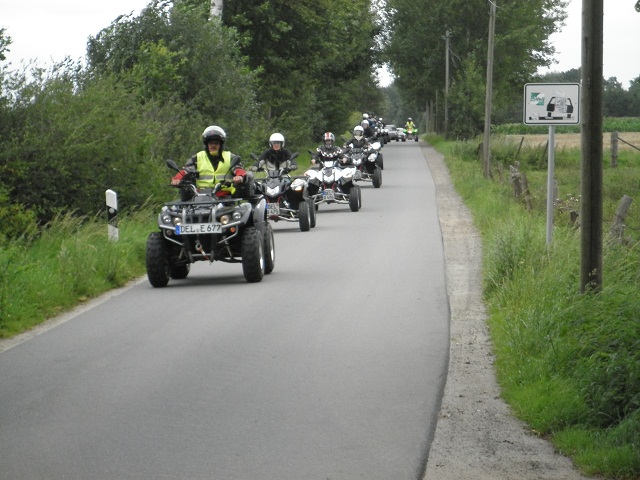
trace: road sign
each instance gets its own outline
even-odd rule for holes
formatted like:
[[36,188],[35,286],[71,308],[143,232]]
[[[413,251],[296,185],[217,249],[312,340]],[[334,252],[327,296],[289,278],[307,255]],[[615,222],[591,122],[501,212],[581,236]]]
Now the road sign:
[[524,86],[524,123],[528,125],[567,125],[580,124],[580,84],[574,83],[553,84],[549,83],[531,83]]

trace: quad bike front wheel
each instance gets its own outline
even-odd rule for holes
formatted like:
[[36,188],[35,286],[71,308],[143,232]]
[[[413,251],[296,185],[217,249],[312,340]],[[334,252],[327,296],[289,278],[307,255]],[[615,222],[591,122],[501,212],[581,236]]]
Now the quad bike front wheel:
[[272,225],[268,222],[266,222],[265,227],[263,238],[264,261],[265,265],[265,274],[269,274],[273,271],[275,264],[275,247],[273,230]]
[[153,232],[147,237],[146,250],[146,267],[149,283],[155,288],[164,287],[168,284],[170,277],[170,273],[168,257],[168,253],[164,238],[160,232]]
[[315,204],[312,199],[307,199],[309,200],[305,200],[309,203],[310,215],[310,225],[313,229],[316,225],[317,209]]
[[263,240],[260,233],[256,227],[246,227],[242,233],[241,246],[243,273],[247,282],[261,282],[265,273],[265,261],[263,253]]
[[357,212],[360,208],[361,204],[361,200],[360,195],[361,193],[359,185],[353,185],[350,190],[349,195],[349,205],[352,212]]
[[382,173],[381,169],[377,168],[373,170],[372,177],[372,183],[375,189],[376,188],[380,188],[380,187],[382,183]]
[[311,227],[311,214],[310,210],[311,210],[309,203],[306,201],[300,201],[298,209],[298,217],[300,230],[304,232],[309,231]]

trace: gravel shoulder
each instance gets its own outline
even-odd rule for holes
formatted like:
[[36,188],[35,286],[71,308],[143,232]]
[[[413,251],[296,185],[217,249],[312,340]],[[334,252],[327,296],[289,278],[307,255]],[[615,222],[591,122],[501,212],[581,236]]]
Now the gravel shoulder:
[[557,453],[551,443],[531,433],[525,424],[512,415],[507,404],[501,399],[493,364],[492,346],[486,322],[487,315],[482,299],[481,282],[482,242],[473,224],[469,211],[453,188],[443,156],[427,144],[420,144],[436,185],[438,210],[444,245],[448,293],[451,313],[449,370],[437,425],[426,468],[424,480],[562,480],[587,479],[573,465],[571,460]]

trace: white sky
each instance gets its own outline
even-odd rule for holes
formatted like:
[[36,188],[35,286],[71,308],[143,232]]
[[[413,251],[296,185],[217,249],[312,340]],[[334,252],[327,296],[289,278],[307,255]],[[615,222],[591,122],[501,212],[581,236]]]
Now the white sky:
[[[61,60],[67,55],[75,60],[84,59],[87,39],[109,25],[117,16],[132,12],[136,15],[148,4],[148,0],[0,0],[0,28],[5,28],[5,34],[11,37],[13,41],[6,59],[17,69],[22,61],[35,60],[41,65]],[[605,0],[604,5],[604,78],[615,77],[628,89],[630,80],[640,77],[640,14],[634,10],[635,0]],[[557,57],[558,63],[540,72],[564,71],[581,66],[581,20],[582,0],[570,0],[566,25],[561,32],[552,36],[551,40],[558,52]]]
[[[603,76],[607,79],[611,77],[617,77],[623,88],[628,89],[630,81],[640,76],[640,13],[635,11],[634,7],[637,0],[604,0],[603,34]],[[559,62],[548,69],[539,70],[539,74],[551,71],[561,72],[581,67],[582,0],[571,0],[567,9],[568,17],[561,32],[551,36],[550,40],[557,50],[556,60]]]
[[22,61],[37,60],[39,65],[44,66],[63,59],[68,56],[75,60],[84,59],[88,37],[94,36],[101,30],[109,26],[119,15],[133,13],[137,16],[150,0],[0,0],[0,28],[5,28],[5,35],[13,38],[6,58],[16,70]]

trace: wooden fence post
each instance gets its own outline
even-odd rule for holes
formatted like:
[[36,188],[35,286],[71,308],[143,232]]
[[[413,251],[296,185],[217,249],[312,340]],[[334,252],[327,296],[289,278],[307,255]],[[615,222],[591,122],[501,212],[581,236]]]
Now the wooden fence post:
[[612,133],[611,131],[611,167],[617,167],[618,151],[618,147],[619,143],[618,140],[619,135],[617,131],[613,131]]
[[616,211],[615,217],[610,229],[611,235],[619,239],[622,239],[625,227],[625,219],[627,215],[630,206],[632,202],[632,198],[626,195],[624,195]]

